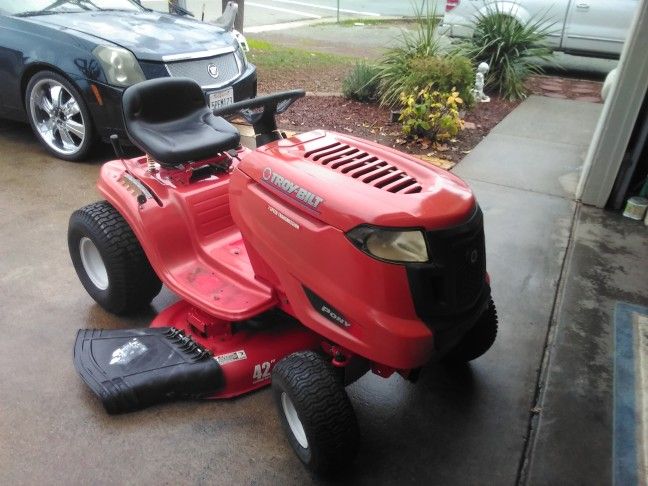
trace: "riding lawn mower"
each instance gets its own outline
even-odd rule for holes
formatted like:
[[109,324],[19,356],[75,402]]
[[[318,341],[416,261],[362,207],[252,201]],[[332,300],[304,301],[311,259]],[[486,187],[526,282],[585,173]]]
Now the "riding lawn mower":
[[[148,328],[111,330],[80,329],[75,344],[74,363],[83,380],[99,396],[108,413],[123,413],[171,399],[235,397],[270,385],[290,444],[303,463],[313,472],[325,474],[351,463],[359,444],[358,425],[345,387],[370,371],[386,379],[395,373],[415,382],[423,366],[438,360],[467,362],[485,353],[494,342],[498,325],[486,268],[483,215],[469,187],[454,175],[387,147],[346,135],[318,130],[287,137],[277,127],[275,118],[305,93],[301,90],[272,94],[210,110],[200,86],[186,78],[162,78],[135,84],[123,93],[123,113],[128,137],[145,155],[127,159],[116,136],[112,141],[118,158],[103,165],[97,186],[105,200],[81,208],[71,216],[68,235],[70,255],[78,275],[87,292],[105,309],[120,316],[146,308],[164,285],[180,299],[159,313]],[[241,147],[239,132],[224,118],[241,117],[255,129],[256,150]]]

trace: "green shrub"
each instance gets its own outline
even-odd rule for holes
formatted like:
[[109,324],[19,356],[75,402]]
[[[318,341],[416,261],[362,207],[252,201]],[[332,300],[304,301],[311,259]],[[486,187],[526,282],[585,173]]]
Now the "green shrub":
[[439,91],[448,93],[457,90],[465,105],[469,106],[473,105],[473,91],[475,76],[471,62],[468,58],[458,55],[447,55],[445,56],[423,57],[416,57],[410,60],[409,67],[409,74],[404,81],[404,91],[412,91],[418,87],[429,86]]
[[348,76],[343,80],[342,87],[343,94],[347,98],[363,102],[376,100],[377,95],[378,81],[377,77],[378,71],[378,67],[361,62],[358,62]]
[[390,106],[400,99],[401,93],[414,91],[424,86],[432,86],[435,90],[446,92],[456,89],[467,106],[472,106],[474,99],[472,91],[474,84],[475,77],[471,62],[468,58],[458,55],[437,55],[435,56],[419,56],[411,58],[406,62],[402,63],[402,72],[396,75],[394,71],[389,72],[394,76],[382,76],[380,87],[382,103]]
[[429,86],[421,90],[408,93],[401,93],[400,100],[403,106],[401,113],[400,120],[403,124],[403,132],[407,135],[424,136],[436,141],[443,141],[453,138],[462,127],[463,123],[459,115],[459,107],[463,102],[456,90],[449,92],[434,91]]
[[552,51],[547,46],[546,41],[548,34],[554,29],[554,24],[548,24],[544,16],[534,17],[525,22],[519,22],[499,7],[495,6],[477,14],[475,18],[476,27],[472,38],[460,47],[460,51],[476,63],[485,62],[489,64],[490,70],[485,79],[485,87],[494,89],[507,99],[517,99],[525,96],[524,80],[531,74],[542,72],[542,68],[537,64],[537,60],[548,60]]

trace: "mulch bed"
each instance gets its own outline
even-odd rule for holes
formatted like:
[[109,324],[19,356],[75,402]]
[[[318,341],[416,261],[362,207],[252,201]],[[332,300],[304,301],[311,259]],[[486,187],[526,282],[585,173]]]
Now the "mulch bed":
[[[437,165],[450,167],[458,162],[478,144],[486,134],[520,102],[509,102],[493,97],[490,103],[481,103],[464,115],[465,127],[452,141],[441,144],[432,143],[428,140],[406,140],[402,133],[400,124],[390,122],[390,111],[376,104],[352,101],[336,96],[309,96],[297,102],[283,115],[278,119],[281,129],[293,131],[307,131],[321,128],[353,135],[393,147],[405,152],[423,156]],[[444,160],[451,163],[445,165]]]
[[[345,99],[340,96],[315,95],[319,93],[339,92],[344,73],[344,69],[336,71],[316,72],[309,70],[300,74],[291,72],[261,76],[259,92],[268,92],[303,87],[315,93],[295,103],[290,110],[278,119],[280,127],[285,130],[302,132],[317,129],[325,129],[354,135],[419,156],[434,164],[448,169],[457,163],[477,145],[490,131],[498,123],[520,103],[503,100],[497,96],[491,96],[490,103],[480,103],[464,115],[465,127],[454,139],[445,143],[433,143],[428,140],[407,140],[402,133],[400,124],[390,122],[390,111],[373,103],[361,103]],[[594,81],[564,78],[556,76],[531,76],[526,84],[530,94],[592,102],[601,102],[600,93],[602,83]]]
[[329,93],[340,93],[342,89],[342,82],[351,68],[348,65],[334,66],[328,66],[324,69],[310,66],[305,66],[300,69],[288,69],[258,70],[258,89],[260,94],[265,94],[283,90],[298,89],[304,89],[308,92]]

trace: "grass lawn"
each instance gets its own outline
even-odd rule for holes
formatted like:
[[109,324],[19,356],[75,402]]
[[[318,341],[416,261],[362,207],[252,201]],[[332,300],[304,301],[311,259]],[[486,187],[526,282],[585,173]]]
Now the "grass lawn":
[[356,59],[349,56],[320,52],[299,48],[280,46],[263,40],[248,38],[250,51],[247,55],[249,61],[256,65],[259,82],[259,92],[264,93],[297,88],[303,88],[308,91],[323,92],[341,92],[341,81],[355,64]]
[[339,67],[352,66],[355,62],[355,58],[347,56],[325,53],[275,45],[269,42],[257,39],[248,38],[248,43],[251,51],[247,54],[248,59],[260,70],[267,70],[271,71],[279,69],[286,70],[316,68],[320,69],[335,66]]

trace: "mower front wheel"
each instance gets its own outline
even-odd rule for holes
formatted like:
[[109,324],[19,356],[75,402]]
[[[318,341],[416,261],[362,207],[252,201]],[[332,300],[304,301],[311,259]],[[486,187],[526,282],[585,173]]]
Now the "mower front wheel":
[[162,284],[152,268],[140,244],[129,225],[118,211],[105,200],[84,207],[74,212],[70,219],[68,231],[68,247],[74,267],[84,287],[94,300],[107,310],[116,314],[125,314],[146,307],[160,291]]
[[353,460],[357,452],[359,440],[359,432],[356,418],[350,401],[336,374],[334,367],[317,353],[310,351],[293,353],[282,360],[275,366],[272,376],[272,388],[283,426],[294,451],[307,468],[317,474],[328,475],[341,470]]

